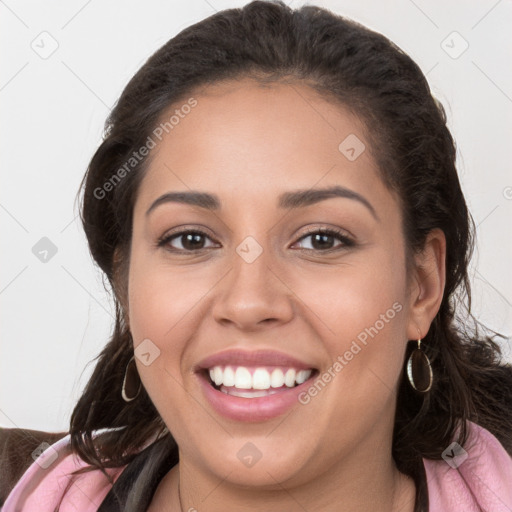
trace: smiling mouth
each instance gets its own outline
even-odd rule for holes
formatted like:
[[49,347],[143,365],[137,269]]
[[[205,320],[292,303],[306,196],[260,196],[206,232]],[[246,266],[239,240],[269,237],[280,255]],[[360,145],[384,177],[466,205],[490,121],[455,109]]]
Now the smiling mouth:
[[251,367],[227,365],[219,365],[202,371],[202,375],[214,389],[227,395],[245,398],[257,398],[285,392],[315,378],[319,371],[313,368],[305,370],[288,367]]

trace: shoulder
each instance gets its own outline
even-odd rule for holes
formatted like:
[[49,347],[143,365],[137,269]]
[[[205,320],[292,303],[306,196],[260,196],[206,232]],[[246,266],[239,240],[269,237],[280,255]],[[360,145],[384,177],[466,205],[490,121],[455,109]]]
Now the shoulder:
[[473,422],[468,421],[469,435],[463,448],[454,442],[449,445],[443,453],[443,460],[435,460],[423,459],[426,474],[430,506],[430,512],[443,512],[463,510],[470,512],[484,510],[491,510],[495,512],[503,512],[512,510],[512,459],[498,439],[489,431]]
[[[2,512],[15,512],[23,510],[25,512],[53,512],[60,506],[60,511],[64,512],[80,510],[82,512],[96,511],[104,498],[112,486],[104,474],[100,470],[95,469],[79,475],[71,475],[76,470],[89,465],[71,451],[69,434],[50,446],[33,462],[13,488],[2,507]],[[105,471],[116,481],[126,466],[115,468],[109,468]]]

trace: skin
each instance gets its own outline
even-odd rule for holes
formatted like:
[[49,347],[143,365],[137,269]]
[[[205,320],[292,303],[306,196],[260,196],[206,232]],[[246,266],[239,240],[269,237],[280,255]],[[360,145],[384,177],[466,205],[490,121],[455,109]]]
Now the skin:
[[[362,123],[347,110],[322,98],[305,84],[279,84],[264,87],[248,79],[213,85],[196,92],[197,106],[174,127],[153,150],[152,161],[138,191],[134,209],[128,284],[128,319],[135,347],[148,337],[161,353],[148,367],[135,358],[140,377],[158,411],[179,445],[180,462],[161,480],[149,510],[179,511],[178,482],[184,511],[266,510],[295,511],[414,511],[415,483],[397,470],[390,452],[397,391],[407,342],[425,336],[441,302],[444,286],[445,239],[441,230],[430,233],[423,252],[414,256],[414,271],[407,276],[401,213],[396,197],[384,184],[369,150]],[[267,421],[244,423],[226,419],[210,408],[192,368],[202,359],[227,348],[276,349],[291,354],[325,373],[349,348],[359,333],[371,326],[397,302],[403,307],[306,406],[298,403],[289,413]],[[277,208],[277,197],[288,190],[344,186],[364,196],[375,209],[377,220],[361,202],[346,198],[331,198],[292,212]],[[215,212],[184,204],[166,203],[145,214],[154,200],[166,192],[196,190],[217,194],[223,206]],[[158,239],[180,225],[184,229],[200,228],[209,232],[186,254],[186,237],[176,237],[164,247],[157,247]],[[350,248],[334,237],[321,244],[305,228],[339,228],[357,243]],[[368,148],[354,161],[349,161],[337,147],[350,134],[355,134]],[[240,257],[235,248],[249,235],[264,249],[261,255],[250,264]],[[240,462],[236,453],[251,441],[263,455],[250,469]]]

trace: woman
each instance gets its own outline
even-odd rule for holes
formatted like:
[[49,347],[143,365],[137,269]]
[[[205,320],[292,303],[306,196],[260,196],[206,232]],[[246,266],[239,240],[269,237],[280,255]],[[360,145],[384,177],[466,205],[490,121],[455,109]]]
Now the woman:
[[224,10],[182,31],[152,56],[129,83],[107,121],[104,140],[92,159],[83,183],[82,219],[92,255],[113,286],[117,314],[114,332],[72,414],[69,436],[49,448],[28,470],[8,498],[4,510],[131,510],[208,511],[228,510],[391,511],[512,510],[512,374],[509,366],[500,365],[500,348],[493,339],[458,319],[470,296],[467,269],[473,245],[473,226],[456,173],[454,145],[442,106],[435,101],[417,64],[383,36],[313,5],[293,11],[282,2],[255,2],[240,9]]

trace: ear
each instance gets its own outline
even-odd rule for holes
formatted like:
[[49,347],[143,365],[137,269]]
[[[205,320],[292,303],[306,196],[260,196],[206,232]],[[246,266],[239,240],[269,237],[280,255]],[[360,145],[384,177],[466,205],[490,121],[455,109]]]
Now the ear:
[[439,310],[443,297],[445,285],[445,279],[446,239],[444,233],[441,229],[436,228],[428,234],[422,251],[414,255],[414,266],[410,285],[409,320],[407,331],[408,339],[414,339],[423,338],[427,333],[434,318]]
[[113,286],[115,295],[121,306],[122,312],[125,323],[129,328],[128,301],[128,292],[127,281],[128,275],[126,267],[126,262],[123,256],[123,250],[120,246],[116,246],[113,255]]

